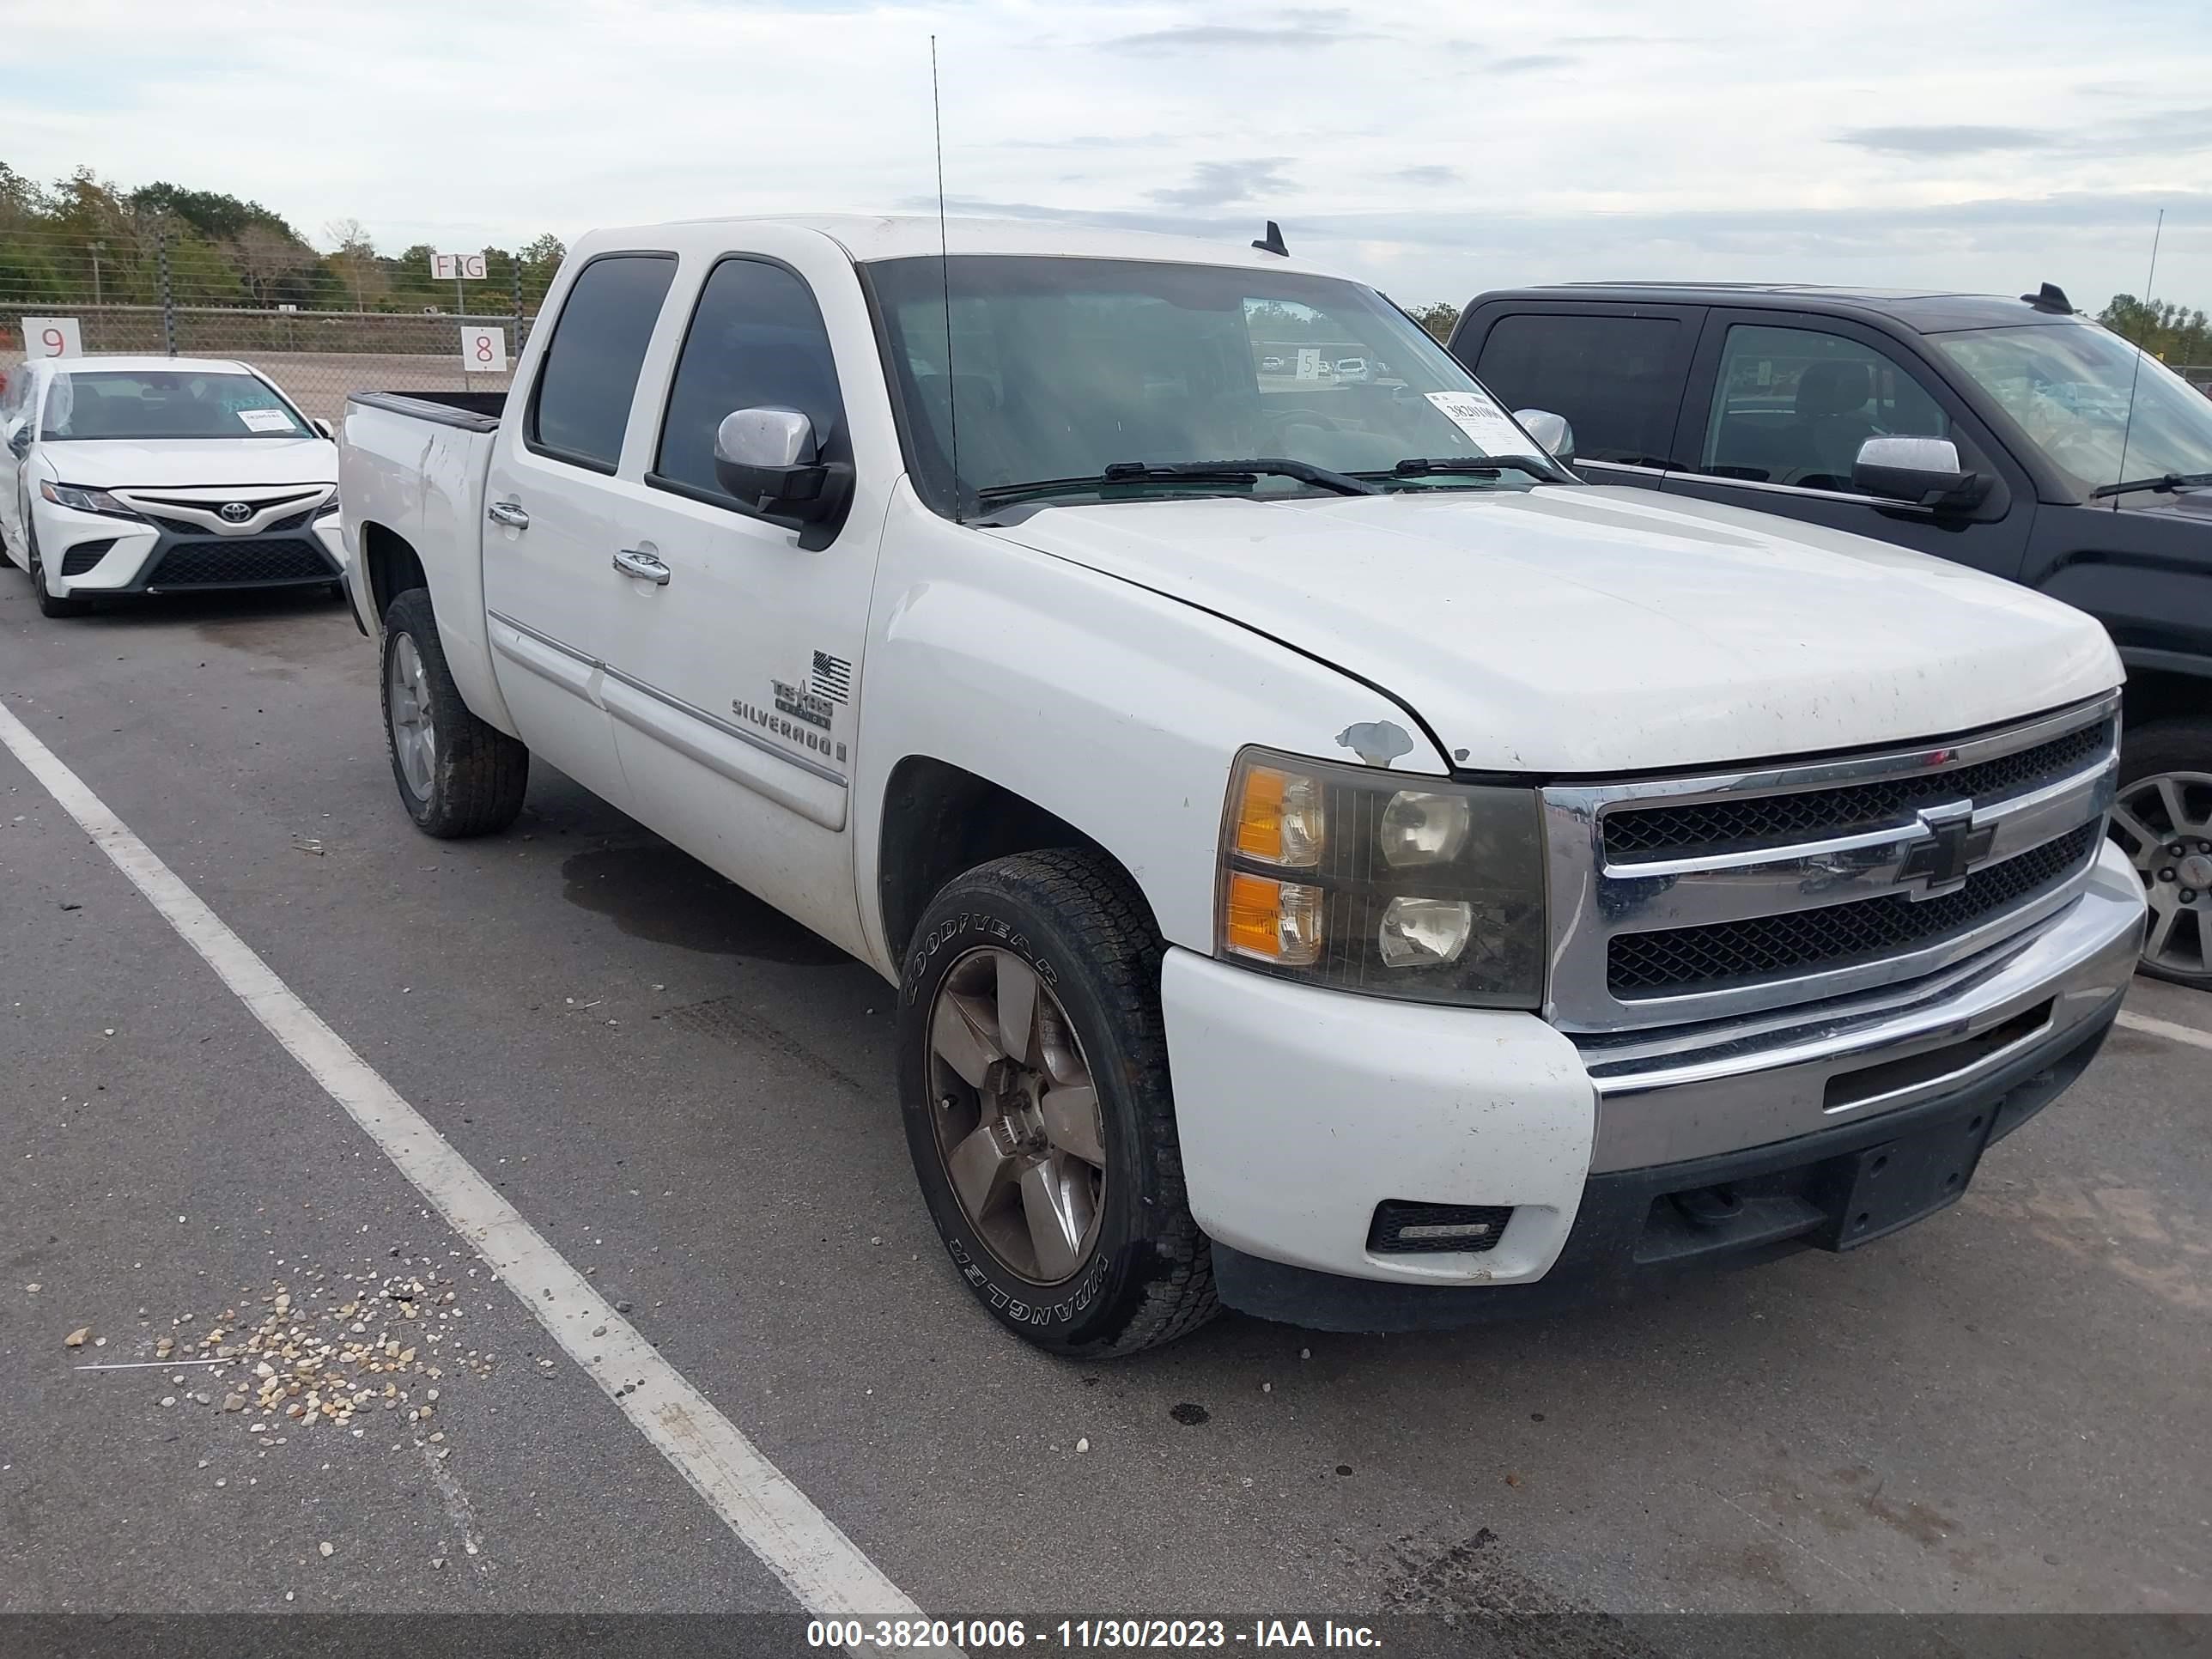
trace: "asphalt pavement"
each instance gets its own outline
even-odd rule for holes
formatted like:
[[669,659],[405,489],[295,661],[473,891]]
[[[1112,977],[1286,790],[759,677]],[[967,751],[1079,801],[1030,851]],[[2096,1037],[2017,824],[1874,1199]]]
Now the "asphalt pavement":
[[[477,843],[428,842],[401,814],[382,750],[374,653],[340,608],[295,596],[207,597],[46,621],[13,568],[0,568],[0,700],[908,1597],[937,1615],[1261,1613],[2211,1611],[2212,1053],[2123,1029],[2075,1091],[1990,1154],[1962,1204],[1880,1247],[1690,1279],[1626,1306],[1446,1335],[1355,1339],[1227,1317],[1179,1346],[1119,1364],[1066,1364],[1002,1335],[954,1279],[917,1197],[893,1103],[890,994],[874,975],[541,765],[516,829]],[[13,757],[0,757],[0,1612],[793,1611],[792,1595]],[[2130,1010],[2212,1033],[2212,998],[2139,982]],[[272,1372],[195,1364],[213,1330]]]

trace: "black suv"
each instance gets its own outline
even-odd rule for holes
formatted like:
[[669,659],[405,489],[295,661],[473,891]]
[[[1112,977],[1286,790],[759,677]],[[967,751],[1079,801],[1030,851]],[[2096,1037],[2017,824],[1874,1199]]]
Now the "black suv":
[[2212,989],[2212,399],[2073,309],[2055,287],[2016,300],[1948,293],[1759,285],[1648,283],[1565,286],[1485,293],[1465,307],[1449,349],[1510,408],[1549,410],[1566,418],[1574,466],[1589,482],[1650,489],[1783,515],[1899,544],[2025,583],[2085,610],[2106,623],[2129,670],[2121,782],[2112,833],[2141,871],[2154,910],[2142,965],[2156,975]]

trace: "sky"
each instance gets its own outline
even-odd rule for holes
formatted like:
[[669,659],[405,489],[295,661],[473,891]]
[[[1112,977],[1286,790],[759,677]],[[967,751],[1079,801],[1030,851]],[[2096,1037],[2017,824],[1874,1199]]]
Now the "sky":
[[388,252],[420,242],[464,249],[659,219],[787,210],[935,211],[929,51],[937,36],[950,209],[1249,239],[1273,216],[1294,249],[1419,304],[1529,282],[1638,278],[1766,280],[2023,291],[2054,281],[2085,309],[2144,288],[2158,210],[2166,210],[2155,292],[2212,309],[2212,26],[2206,0],[1876,0],[1812,9],[1765,0],[1285,5],[996,0],[922,5],[733,0],[389,0],[375,5],[305,0],[0,0],[0,159],[38,179],[85,165],[126,186],[158,179],[259,199],[323,247],[328,224],[358,218]]

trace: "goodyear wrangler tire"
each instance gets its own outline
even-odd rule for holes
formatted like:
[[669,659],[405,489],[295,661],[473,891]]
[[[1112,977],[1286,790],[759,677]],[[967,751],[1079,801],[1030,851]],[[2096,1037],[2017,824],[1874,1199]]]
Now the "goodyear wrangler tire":
[[1162,945],[1143,900],[1124,872],[1098,854],[1070,849],[1017,854],[957,878],[938,896],[917,927],[902,980],[899,1029],[901,1098],[911,1154],[930,1213],[963,1281],[998,1321],[1037,1346],[1067,1355],[1120,1355],[1160,1345],[1196,1329],[1216,1312],[1208,1243],[1186,1205],[1158,995]]
[[416,587],[397,595],[385,613],[382,691],[388,754],[403,802],[419,829],[434,837],[451,840],[493,833],[507,828],[520,811],[527,786],[529,754],[526,745],[480,720],[468,708],[453,680],[437,630],[430,594]]

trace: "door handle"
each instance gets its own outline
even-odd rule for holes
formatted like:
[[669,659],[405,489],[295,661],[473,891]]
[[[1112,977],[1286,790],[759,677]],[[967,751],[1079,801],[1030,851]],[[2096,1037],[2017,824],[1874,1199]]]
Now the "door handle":
[[517,501],[495,501],[488,505],[486,516],[493,522],[520,530],[527,528],[531,521],[529,514]]
[[613,568],[623,574],[649,580],[657,586],[667,586],[671,579],[671,568],[657,556],[634,548],[617,550],[612,556]]

